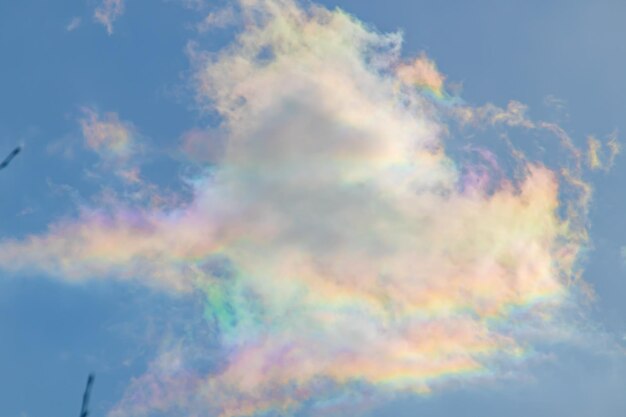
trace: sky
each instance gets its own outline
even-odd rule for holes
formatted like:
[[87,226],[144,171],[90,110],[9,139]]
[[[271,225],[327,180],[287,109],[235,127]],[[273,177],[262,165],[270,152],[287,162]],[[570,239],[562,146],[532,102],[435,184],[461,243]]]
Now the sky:
[[623,416],[626,411],[626,305],[626,224],[622,220],[626,202],[620,193],[626,170],[620,150],[626,110],[623,2],[406,1],[296,0],[73,0],[55,4],[38,0],[0,3],[0,52],[4,59],[0,87],[0,158],[19,145],[23,150],[0,175],[2,193],[0,236],[0,415],[11,417],[78,415],[88,373],[96,373],[90,407],[92,416],[452,416]]

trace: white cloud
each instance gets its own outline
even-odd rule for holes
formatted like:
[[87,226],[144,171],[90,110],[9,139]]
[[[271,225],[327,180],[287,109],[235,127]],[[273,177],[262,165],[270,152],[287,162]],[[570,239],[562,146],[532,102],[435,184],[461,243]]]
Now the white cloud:
[[103,0],[101,4],[97,7],[94,13],[94,17],[100,24],[104,25],[109,35],[113,34],[113,24],[124,12],[125,7],[124,0]]

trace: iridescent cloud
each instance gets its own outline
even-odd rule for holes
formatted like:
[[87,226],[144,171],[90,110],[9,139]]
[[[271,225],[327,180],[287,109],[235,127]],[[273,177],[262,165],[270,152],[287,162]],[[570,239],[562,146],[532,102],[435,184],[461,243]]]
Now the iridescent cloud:
[[421,56],[411,62],[399,65],[396,71],[399,79],[404,83],[409,85],[413,85],[427,89],[431,91],[440,98],[444,93],[444,77],[437,69],[435,63],[424,54],[421,55]]
[[[66,280],[111,279],[130,280],[177,294],[204,294],[206,326],[214,328],[219,350],[209,353],[203,342],[185,339],[162,351],[143,376],[136,378],[111,416],[136,416],[181,410],[190,415],[250,416],[277,411],[289,414],[306,405],[330,413],[346,404],[368,404],[397,393],[425,394],[458,382],[502,377],[534,354],[537,344],[574,338],[575,325],[568,312],[576,307],[583,285],[580,280],[579,255],[586,242],[585,215],[589,201],[588,186],[581,179],[580,155],[558,126],[529,121],[521,104],[513,102],[507,109],[438,103],[447,98],[425,93],[423,86],[442,92],[444,78],[424,55],[411,64],[400,55],[401,35],[376,33],[349,14],[315,5],[305,8],[291,0],[240,0],[242,29],[232,44],[217,54],[205,54],[197,45],[189,48],[194,67],[199,105],[218,111],[223,120],[217,130],[224,139],[220,154],[201,175],[188,179],[194,197],[169,209],[139,208],[130,202],[114,200],[106,207],[83,207],[81,216],[52,225],[48,232],[17,241],[5,239],[0,245],[0,266],[10,270],[39,270]],[[563,170],[530,160],[518,150],[502,156],[474,146],[481,163],[462,165],[446,147],[451,124],[457,122],[544,129],[561,138],[575,169]],[[93,149],[125,142],[124,135],[88,112],[85,137],[92,137]],[[214,136],[191,130],[184,144],[196,146]],[[497,162],[504,157],[517,161],[517,169],[507,173]],[[206,355],[212,367],[194,367],[195,359]]]
[[82,110],[83,116],[79,121],[84,139],[87,147],[99,154],[103,159],[123,161],[127,160],[133,156],[137,151],[138,143],[136,130],[131,123],[121,121],[117,113],[112,112],[101,114],[93,108],[83,107]]
[[616,133],[614,133],[609,136],[605,144],[594,136],[589,136],[587,142],[587,164],[590,169],[595,170],[602,170],[606,171],[610,170],[614,163],[615,159],[622,149],[617,139]]

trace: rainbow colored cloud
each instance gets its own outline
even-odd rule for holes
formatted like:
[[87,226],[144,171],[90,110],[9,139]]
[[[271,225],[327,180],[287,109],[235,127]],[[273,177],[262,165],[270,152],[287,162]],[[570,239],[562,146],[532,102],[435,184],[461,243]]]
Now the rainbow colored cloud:
[[[586,241],[587,186],[581,179],[580,155],[572,150],[569,172],[529,160],[518,150],[510,151],[517,168],[507,173],[491,152],[480,150],[486,164],[465,169],[446,148],[451,123],[496,124],[565,134],[552,125],[530,122],[515,103],[508,109],[437,103],[444,97],[444,78],[425,55],[408,62],[400,54],[401,35],[377,33],[346,13],[315,5],[305,8],[291,0],[240,0],[240,30],[234,42],[217,54],[204,54],[198,46],[191,48],[199,103],[221,113],[220,152],[211,154],[212,169],[190,180],[194,198],[173,208],[156,209],[116,200],[109,208],[83,207],[81,217],[52,225],[48,232],[17,241],[6,239],[0,244],[0,265],[6,269],[37,269],[66,280],[124,279],[176,294],[204,294],[206,326],[214,328],[220,354],[209,357],[215,364],[210,371],[194,369],[190,358],[205,350],[201,342],[185,341],[163,350],[145,373],[133,382],[111,416],[136,416],[184,409],[189,415],[252,416],[274,411],[292,413],[306,405],[336,413],[345,404],[368,404],[398,393],[425,394],[453,383],[502,377],[534,354],[536,344],[575,337],[575,322],[568,312],[576,308],[583,289],[578,262]],[[128,141],[124,133],[89,113],[83,128],[93,147],[124,157]],[[195,147],[214,136],[198,134],[187,141]]]

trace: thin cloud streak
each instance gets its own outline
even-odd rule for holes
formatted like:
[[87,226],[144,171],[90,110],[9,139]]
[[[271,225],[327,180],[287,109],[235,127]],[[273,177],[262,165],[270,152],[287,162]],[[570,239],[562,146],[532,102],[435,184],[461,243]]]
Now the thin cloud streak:
[[82,19],[79,17],[73,17],[66,27],[66,31],[71,32],[79,28],[82,23]]

